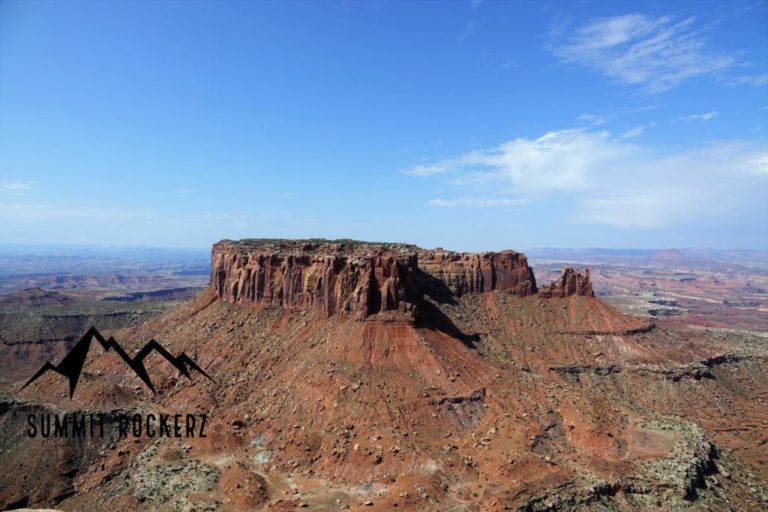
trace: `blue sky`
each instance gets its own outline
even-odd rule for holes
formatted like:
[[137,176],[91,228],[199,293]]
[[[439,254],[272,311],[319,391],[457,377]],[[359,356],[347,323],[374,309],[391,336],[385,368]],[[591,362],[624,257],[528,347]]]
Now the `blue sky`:
[[221,238],[322,236],[408,242],[464,250],[537,247],[695,247],[768,249],[768,5],[765,1],[617,2],[384,1],[310,2],[97,2],[0,0],[0,242],[204,247]]

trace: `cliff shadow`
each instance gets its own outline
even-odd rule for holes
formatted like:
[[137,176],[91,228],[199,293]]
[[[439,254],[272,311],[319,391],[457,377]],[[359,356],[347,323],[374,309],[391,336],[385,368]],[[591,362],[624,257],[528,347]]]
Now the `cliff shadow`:
[[422,287],[422,292],[431,300],[420,300],[418,304],[418,314],[416,320],[416,327],[435,329],[461,341],[464,345],[471,349],[475,349],[480,340],[479,333],[469,334],[465,333],[440,309],[439,305],[458,305],[459,303],[456,297],[447,285],[442,281],[424,272],[419,272],[419,277]]
[[433,300],[440,304],[458,305],[459,304],[455,296],[448,286],[441,280],[423,271],[419,270],[417,276],[421,291]]

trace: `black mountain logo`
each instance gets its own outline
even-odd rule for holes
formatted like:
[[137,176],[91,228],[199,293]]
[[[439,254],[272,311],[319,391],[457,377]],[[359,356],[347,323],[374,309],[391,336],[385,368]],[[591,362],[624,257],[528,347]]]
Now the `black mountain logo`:
[[70,400],[74,393],[87,355],[93,338],[97,340],[105,351],[114,350],[122,359],[149,388],[154,394],[156,392],[148,373],[143,363],[144,358],[154,350],[162,356],[187,378],[191,379],[189,370],[193,369],[213,381],[213,379],[188,356],[184,353],[174,356],[155,340],[150,340],[132,359],[112,337],[106,339],[92,326],[57,366],[47,361],[21,389],[25,388],[49,370],[56,372],[69,379]]

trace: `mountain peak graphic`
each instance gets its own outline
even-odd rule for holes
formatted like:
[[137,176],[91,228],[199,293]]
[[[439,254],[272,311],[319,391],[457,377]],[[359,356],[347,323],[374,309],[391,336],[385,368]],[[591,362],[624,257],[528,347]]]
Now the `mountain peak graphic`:
[[97,331],[95,327],[91,327],[61,361],[57,366],[48,361],[22,386],[22,390],[49,370],[56,372],[69,379],[70,400],[74,394],[87,355],[92,341],[95,338],[105,351],[114,350],[117,354],[150,389],[153,393],[157,393],[142,361],[154,350],[167,360],[181,373],[191,380],[189,369],[193,369],[210,380],[214,380],[191,358],[184,353],[174,356],[155,340],[151,339],[132,359],[112,336],[106,339]]

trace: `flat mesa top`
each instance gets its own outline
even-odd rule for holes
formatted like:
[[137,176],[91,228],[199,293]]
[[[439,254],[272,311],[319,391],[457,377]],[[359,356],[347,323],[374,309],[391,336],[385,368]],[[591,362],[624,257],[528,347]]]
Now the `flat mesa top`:
[[420,250],[418,246],[411,244],[363,241],[348,239],[335,239],[331,240],[322,238],[300,239],[281,239],[251,238],[238,240],[222,240],[214,246],[244,250],[254,250],[274,252],[278,253],[295,252],[305,253],[309,252],[328,253],[355,253],[381,250],[399,252],[414,252]]
[[451,258],[505,254],[518,255],[518,252],[511,250],[475,253],[456,252],[444,249],[440,247],[433,249],[424,249],[414,244],[364,241],[349,239],[326,239],[320,238],[294,239],[247,238],[249,239],[234,240],[224,239],[213,245],[214,251],[220,250],[246,253],[257,252],[280,255],[301,254],[330,255],[349,255],[359,257],[376,254],[387,253],[398,253],[402,255],[412,255],[425,256],[430,260],[433,255],[446,256]]

